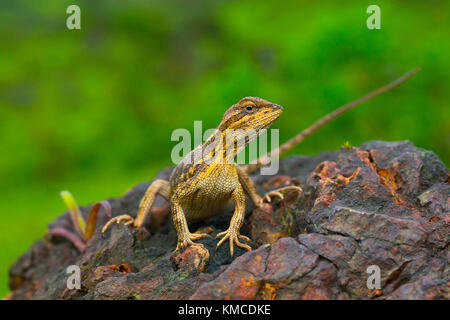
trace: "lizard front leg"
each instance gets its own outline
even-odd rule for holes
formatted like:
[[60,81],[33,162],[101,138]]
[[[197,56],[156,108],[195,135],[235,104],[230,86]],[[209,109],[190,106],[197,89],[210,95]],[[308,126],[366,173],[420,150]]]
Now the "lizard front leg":
[[193,241],[197,240],[204,237],[208,237],[210,235],[202,233],[196,234],[190,233],[184,212],[181,205],[179,201],[176,197],[173,197],[171,202],[172,210],[172,215],[175,228],[176,229],[178,238],[176,250],[175,251],[183,249],[191,245],[196,246],[205,247],[201,244],[195,243]]
[[231,258],[234,253],[234,244],[238,245],[237,246],[251,251],[251,247],[246,244],[239,242],[239,239],[247,242],[251,242],[249,238],[240,234],[240,229],[243,223],[245,215],[245,194],[240,183],[238,186],[233,192],[232,197],[235,204],[235,210],[228,229],[225,231],[220,233],[215,237],[224,237],[218,242],[217,247],[218,247],[227,239],[229,239],[230,253]]
[[121,215],[113,218],[108,221],[102,229],[103,234],[113,223],[119,223],[125,220],[125,225],[130,225],[135,228],[139,228],[143,225],[146,218],[151,209],[154,202],[157,194],[168,200],[169,189],[169,185],[168,181],[159,179],[153,182],[146,191],[146,192],[140,203],[138,213],[136,219],[135,219],[129,215]]
[[283,199],[283,195],[282,193],[290,191],[295,191],[301,194],[302,190],[299,186],[290,186],[284,187],[274,190],[268,192],[262,197],[260,197],[256,190],[255,186],[253,182],[243,168],[237,165],[236,165],[239,181],[242,185],[246,193],[252,200],[256,206],[261,206],[265,202],[271,202],[271,198],[276,196]]

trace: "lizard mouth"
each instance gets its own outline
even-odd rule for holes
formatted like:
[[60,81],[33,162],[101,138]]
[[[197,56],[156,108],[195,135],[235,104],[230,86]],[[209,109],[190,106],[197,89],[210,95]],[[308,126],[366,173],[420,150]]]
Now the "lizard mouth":
[[274,109],[274,112],[273,112],[266,116],[260,121],[262,124],[263,125],[259,128],[262,129],[266,129],[270,127],[279,117],[281,114],[283,110],[282,108],[280,109]]

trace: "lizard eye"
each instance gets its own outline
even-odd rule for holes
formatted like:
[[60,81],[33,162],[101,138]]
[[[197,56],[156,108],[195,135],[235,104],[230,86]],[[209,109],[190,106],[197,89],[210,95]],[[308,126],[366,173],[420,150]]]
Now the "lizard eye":
[[250,112],[255,108],[253,107],[255,107],[253,103],[250,102],[250,103],[245,104],[244,107],[245,111]]

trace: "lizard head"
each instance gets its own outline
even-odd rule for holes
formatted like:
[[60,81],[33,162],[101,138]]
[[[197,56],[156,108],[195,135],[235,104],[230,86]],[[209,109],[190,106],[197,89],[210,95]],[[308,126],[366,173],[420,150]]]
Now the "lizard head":
[[283,111],[282,107],[278,105],[257,97],[245,97],[236,104],[230,107],[225,113],[219,127],[219,131],[232,130],[242,130],[245,132],[249,130],[254,130],[258,131],[267,128],[280,116]]
[[[225,113],[222,120],[214,134],[208,139],[203,146],[202,151],[204,154],[204,149],[208,147],[208,152],[213,149],[216,150],[211,152],[212,157],[219,156],[227,161],[233,161],[237,154],[241,151],[254,139],[258,136],[267,128],[280,116],[283,111],[282,107],[263,99],[255,97],[245,97],[228,109]],[[217,152],[219,150],[224,152]]]

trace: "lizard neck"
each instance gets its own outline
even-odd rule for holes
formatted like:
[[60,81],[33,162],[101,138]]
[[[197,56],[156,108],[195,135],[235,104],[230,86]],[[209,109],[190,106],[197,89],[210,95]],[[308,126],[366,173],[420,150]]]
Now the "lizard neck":
[[205,162],[220,164],[232,164],[237,155],[247,147],[249,143],[253,140],[260,134],[259,130],[249,130],[245,131],[241,129],[233,130],[235,129],[230,129],[220,130],[220,126],[210,137],[208,137],[201,147],[201,151]]
[[223,122],[221,122],[214,132],[207,138],[203,144],[198,146],[187,155],[183,160],[184,163],[189,165],[198,164],[203,162],[207,164],[233,164],[237,155],[247,147],[249,143],[259,136],[262,132],[262,130],[256,129],[232,129],[224,127]]

